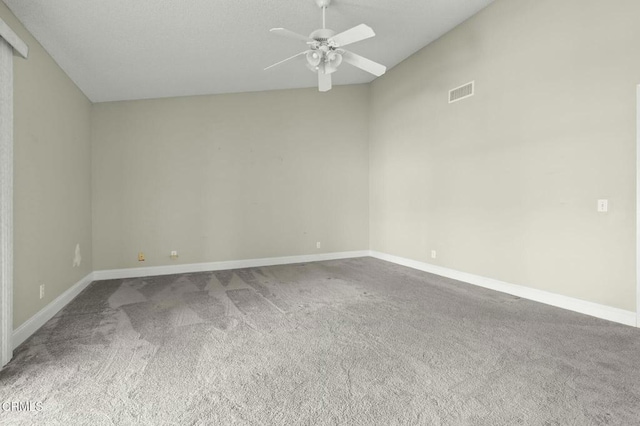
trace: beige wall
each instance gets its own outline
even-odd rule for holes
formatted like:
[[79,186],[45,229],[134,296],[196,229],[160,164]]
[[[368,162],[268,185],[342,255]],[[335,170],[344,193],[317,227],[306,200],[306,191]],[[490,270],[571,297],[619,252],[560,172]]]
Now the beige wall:
[[[368,249],[368,86],[338,87],[326,94],[319,94],[316,89],[294,90],[95,104],[92,116],[93,163],[93,221],[95,270],[271,257]],[[144,252],[147,259],[143,264],[137,261],[138,250]],[[171,249],[179,252],[179,260],[170,260]],[[322,249],[316,249],[316,241],[322,242]]]
[[[0,1],[0,16],[31,46],[29,61],[16,60],[15,133],[16,142],[15,319],[16,327],[92,270],[125,268],[368,249],[394,254],[459,270],[634,311],[635,305],[635,87],[640,81],[640,56],[635,54],[640,36],[640,4],[635,0],[604,2],[597,0],[497,0],[492,6],[388,72],[370,86],[338,87],[324,96],[310,89],[100,104],[93,106]],[[455,104],[447,104],[447,90],[475,79],[477,96]],[[609,198],[611,213],[598,215],[595,208],[597,198]],[[78,242],[82,245],[83,265],[72,269],[73,250]],[[38,300],[39,284],[47,284],[46,298]],[[147,262],[137,263],[137,251],[145,251]],[[181,253],[177,262],[169,258],[170,249]],[[438,259],[429,258],[432,248],[438,251]]]
[[[50,302],[92,271],[91,223],[90,102],[11,13],[4,3],[0,1],[0,16],[30,47],[28,60],[14,59],[14,105],[15,180],[14,207],[14,327],[18,327]],[[80,268],[72,268],[76,243],[81,244],[82,262]],[[45,283],[45,298],[39,299],[39,287]]]
[[[372,84],[370,208],[372,249],[487,277],[635,311],[635,139],[636,86],[640,81],[639,29],[640,3],[636,0],[501,0],[395,68]],[[476,97],[449,105],[447,101],[448,90],[473,80],[476,84]],[[610,200],[610,214],[596,213],[596,201],[602,197]],[[438,259],[430,259],[431,249],[437,250]]]

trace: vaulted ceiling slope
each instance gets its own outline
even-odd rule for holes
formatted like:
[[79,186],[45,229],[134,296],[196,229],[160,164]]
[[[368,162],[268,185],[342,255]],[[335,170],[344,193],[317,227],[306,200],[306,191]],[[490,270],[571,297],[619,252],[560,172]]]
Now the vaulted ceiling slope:
[[[313,0],[192,0],[186,1],[164,0],[4,0],[7,5],[87,96],[95,102],[310,87],[317,86],[317,77],[302,65],[293,61],[275,69],[263,71],[266,66],[304,50],[304,45],[269,33],[270,28],[283,27],[306,35],[321,27],[321,11]],[[327,11],[327,27],[339,32],[364,22],[376,30],[376,37],[353,45],[353,51],[391,68],[414,53],[489,5],[494,0],[334,0]],[[334,85],[366,83],[376,77],[344,64],[334,76]]]

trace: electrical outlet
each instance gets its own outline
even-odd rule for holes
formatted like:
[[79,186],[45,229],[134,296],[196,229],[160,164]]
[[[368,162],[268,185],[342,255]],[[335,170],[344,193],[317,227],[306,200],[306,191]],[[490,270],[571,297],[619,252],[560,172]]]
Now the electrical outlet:
[[39,298],[42,299],[44,298],[45,292],[45,284],[41,284],[39,290]]
[[317,242],[316,244],[316,248],[319,249],[321,248],[321,242]]
[[178,258],[178,252],[176,251],[171,251],[170,256],[173,260],[174,259]]
[[141,262],[145,261],[145,256],[143,252],[139,252],[138,255],[138,261]]
[[74,257],[72,267],[80,267],[82,259],[80,247],[80,244],[78,243],[75,248]]
[[437,258],[437,254],[436,250],[431,250],[431,257],[432,259],[436,259]]

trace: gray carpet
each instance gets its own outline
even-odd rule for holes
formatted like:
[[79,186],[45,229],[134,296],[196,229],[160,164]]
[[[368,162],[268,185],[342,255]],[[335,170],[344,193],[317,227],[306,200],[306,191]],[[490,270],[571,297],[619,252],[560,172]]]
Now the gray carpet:
[[519,425],[640,425],[640,330],[505,295],[369,258],[149,278],[95,282],[16,351],[14,360],[0,373],[0,401],[41,401],[41,412],[0,412],[0,424],[100,425],[229,424],[268,425]]

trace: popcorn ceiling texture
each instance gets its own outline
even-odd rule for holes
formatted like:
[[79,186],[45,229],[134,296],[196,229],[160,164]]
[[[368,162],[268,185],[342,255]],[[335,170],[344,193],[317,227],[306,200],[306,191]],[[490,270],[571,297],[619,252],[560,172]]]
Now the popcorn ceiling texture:
[[[9,7],[89,98],[94,102],[309,87],[317,86],[317,77],[302,64],[294,62],[268,72],[262,71],[265,67],[306,49],[304,43],[283,39],[268,32],[271,27],[284,27],[305,35],[321,27],[321,13],[314,0],[287,0],[269,1],[259,0],[229,1],[191,0],[187,2],[168,0],[114,0],[106,2],[101,0],[4,0]],[[399,2],[372,0],[365,2],[350,0],[336,0],[327,12],[327,26],[339,32],[365,22],[376,31],[377,37],[354,45],[352,50],[390,68],[490,4],[492,0],[410,0]],[[334,77],[334,84],[366,83],[374,79],[371,75],[345,64]]]
[[29,424],[246,424],[349,425],[439,424],[510,425],[521,424],[632,425],[640,419],[640,330],[588,317],[369,258],[356,259],[94,283],[15,352],[15,359],[0,374],[0,401],[42,401],[42,411],[27,413],[0,412],[2,425]]

